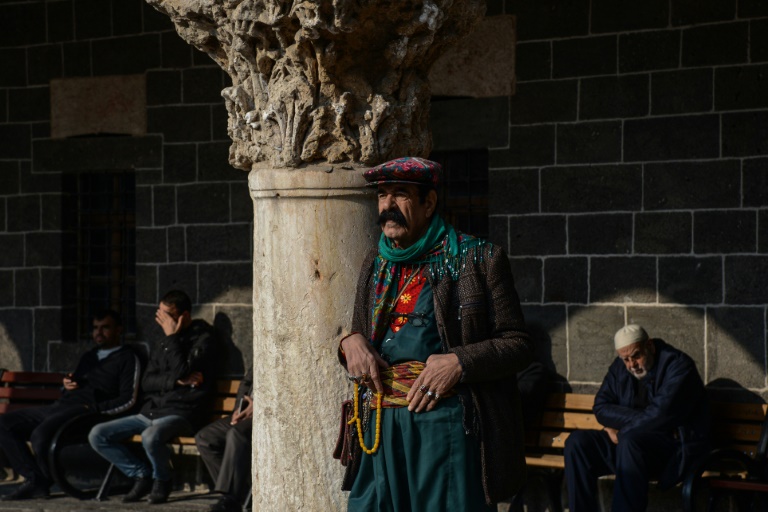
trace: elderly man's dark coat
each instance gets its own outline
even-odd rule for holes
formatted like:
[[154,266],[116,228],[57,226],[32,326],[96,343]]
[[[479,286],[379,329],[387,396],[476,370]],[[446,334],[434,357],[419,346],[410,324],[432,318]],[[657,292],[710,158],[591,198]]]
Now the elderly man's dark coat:
[[596,396],[593,410],[597,419],[601,425],[619,430],[619,435],[633,431],[661,432],[673,435],[680,441],[677,453],[670,453],[670,462],[659,481],[660,488],[666,488],[680,481],[687,467],[700,455],[709,449],[710,419],[706,391],[693,361],[689,356],[659,339],[654,339],[655,349],[655,363],[650,373],[642,382],[650,387],[646,404],[638,404],[638,387],[640,383],[626,368],[622,360],[617,357],[612,364]]
[[[532,347],[525,325],[507,256],[500,248],[487,244],[477,248],[475,258],[471,250],[466,259],[466,265],[456,282],[449,275],[437,280],[426,270],[426,275],[434,291],[435,315],[444,353],[451,352],[457,355],[464,369],[460,386],[466,391],[465,416],[474,418],[473,425],[465,424],[467,431],[477,430],[481,443],[481,460],[486,501],[490,504],[509,498],[518,492],[525,480],[524,442],[520,395],[517,388],[516,373],[527,367],[532,359]],[[370,339],[372,309],[374,297],[374,261],[378,251],[372,250],[365,258],[358,284],[352,327],[352,332],[359,332]]]

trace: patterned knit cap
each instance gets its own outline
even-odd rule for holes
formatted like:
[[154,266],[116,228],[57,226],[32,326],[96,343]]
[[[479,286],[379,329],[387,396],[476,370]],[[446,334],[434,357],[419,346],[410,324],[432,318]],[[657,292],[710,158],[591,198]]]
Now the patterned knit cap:
[[425,159],[416,157],[404,157],[392,160],[379,165],[365,172],[364,177],[368,183],[368,186],[375,186],[384,183],[407,183],[421,185],[429,185],[435,188],[439,185],[442,168],[439,163]]

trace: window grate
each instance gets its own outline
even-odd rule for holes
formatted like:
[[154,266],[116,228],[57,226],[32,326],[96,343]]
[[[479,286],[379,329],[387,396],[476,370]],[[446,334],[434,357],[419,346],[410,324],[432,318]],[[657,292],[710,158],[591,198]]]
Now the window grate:
[[443,184],[440,188],[438,198],[438,210],[442,216],[458,230],[482,238],[487,238],[489,233],[488,208],[488,150],[466,150],[464,151],[437,151],[432,153],[429,158],[434,161],[439,162],[443,168]]
[[99,173],[80,173],[68,176],[64,203],[65,245],[65,268],[62,281],[63,302],[71,315],[73,321],[64,322],[66,338],[90,339],[92,315],[100,309],[109,308],[119,311],[123,317],[124,333],[130,337],[136,333],[135,305],[136,285],[135,256],[136,252],[135,229],[135,175],[131,172],[103,172]]

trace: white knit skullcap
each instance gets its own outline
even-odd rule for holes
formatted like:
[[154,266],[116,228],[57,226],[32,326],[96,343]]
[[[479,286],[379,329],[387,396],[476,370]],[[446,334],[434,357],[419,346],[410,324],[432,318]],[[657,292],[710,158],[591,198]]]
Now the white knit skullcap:
[[645,330],[640,325],[634,324],[629,324],[618,330],[615,335],[614,338],[615,349],[618,350],[625,347],[639,342],[643,342],[647,340],[648,336]]

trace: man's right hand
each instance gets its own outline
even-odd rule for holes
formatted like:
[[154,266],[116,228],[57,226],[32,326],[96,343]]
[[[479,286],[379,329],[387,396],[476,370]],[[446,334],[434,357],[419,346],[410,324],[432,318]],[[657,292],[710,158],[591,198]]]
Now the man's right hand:
[[344,339],[341,344],[342,349],[347,362],[347,367],[350,377],[369,377],[363,382],[370,387],[372,384],[376,392],[383,392],[383,387],[380,376],[379,369],[389,367],[389,364],[381,358],[377,351],[372,347],[370,343],[363,335],[356,333]]
[[156,322],[160,325],[164,332],[166,336],[170,336],[177,333],[181,329],[183,320],[183,316],[179,316],[178,320],[175,320],[165,311],[161,309],[157,309],[156,314]]
[[609,436],[612,442],[616,445],[618,445],[619,440],[618,439],[618,431],[619,430],[608,427],[604,427],[604,429]]
[[253,417],[253,401],[250,396],[246,395],[242,399],[248,404],[246,408],[241,407],[240,409],[233,412],[230,423],[231,425],[235,425],[243,420],[248,419]]

